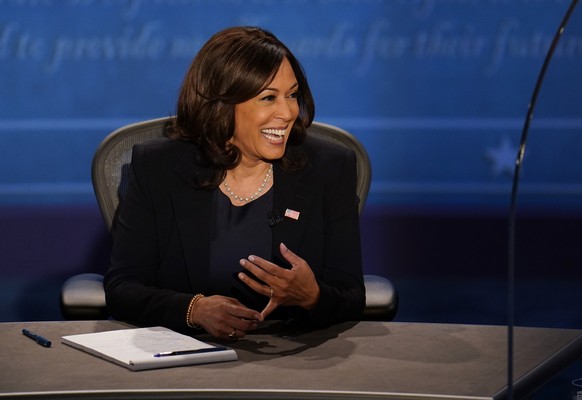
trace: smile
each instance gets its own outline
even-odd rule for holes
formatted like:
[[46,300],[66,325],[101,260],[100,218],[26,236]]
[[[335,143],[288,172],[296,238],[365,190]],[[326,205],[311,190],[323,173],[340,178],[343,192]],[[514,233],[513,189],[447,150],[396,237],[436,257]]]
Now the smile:
[[273,143],[277,143],[282,142],[286,132],[286,129],[281,129],[267,128],[269,129],[265,129],[261,130],[261,132],[269,141]]

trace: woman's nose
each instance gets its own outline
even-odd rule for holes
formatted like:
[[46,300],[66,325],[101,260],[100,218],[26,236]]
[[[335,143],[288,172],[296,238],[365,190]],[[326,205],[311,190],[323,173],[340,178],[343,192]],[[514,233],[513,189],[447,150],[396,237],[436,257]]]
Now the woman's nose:
[[276,116],[284,120],[289,120],[293,119],[295,110],[296,108],[296,103],[290,104],[290,102],[286,99],[282,99],[282,100],[278,102],[277,110],[277,114]]

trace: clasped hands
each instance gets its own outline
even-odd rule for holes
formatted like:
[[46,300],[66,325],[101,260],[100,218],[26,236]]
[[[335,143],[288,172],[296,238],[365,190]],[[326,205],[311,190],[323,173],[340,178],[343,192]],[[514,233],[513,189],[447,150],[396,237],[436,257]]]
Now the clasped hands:
[[246,259],[240,260],[240,265],[252,274],[257,280],[242,272],[238,274],[238,278],[254,291],[270,298],[265,307],[260,313],[245,306],[236,299],[222,296],[213,296],[205,297],[199,301],[196,313],[196,322],[203,326],[213,336],[233,339],[244,337],[247,332],[253,329],[279,306],[297,306],[307,309],[313,309],[319,300],[320,290],[314,275],[307,262],[295,254],[281,242],[280,247],[281,254],[291,264],[291,269],[282,268],[271,262],[260,257],[251,255]]

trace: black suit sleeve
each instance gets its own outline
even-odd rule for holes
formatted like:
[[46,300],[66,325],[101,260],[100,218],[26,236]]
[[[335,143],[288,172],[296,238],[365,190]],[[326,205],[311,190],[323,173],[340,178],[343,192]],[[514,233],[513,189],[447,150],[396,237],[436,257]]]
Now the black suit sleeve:
[[108,310],[114,318],[142,325],[163,325],[176,330],[185,328],[185,313],[192,294],[182,293],[159,286],[160,249],[155,214],[154,191],[158,189],[150,186],[150,182],[154,179],[162,168],[157,157],[152,158],[148,153],[152,146],[136,145],[133,151],[129,174],[129,185],[123,200],[120,205],[113,233],[113,246],[110,265],[104,281]]

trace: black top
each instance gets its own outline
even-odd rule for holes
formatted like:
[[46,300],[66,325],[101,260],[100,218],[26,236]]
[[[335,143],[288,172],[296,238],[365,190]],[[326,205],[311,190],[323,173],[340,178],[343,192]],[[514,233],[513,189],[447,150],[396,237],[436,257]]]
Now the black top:
[[241,282],[237,276],[240,271],[247,271],[239,265],[239,260],[252,254],[269,260],[271,259],[272,237],[271,229],[268,224],[268,213],[273,207],[273,191],[271,190],[255,200],[240,206],[234,206],[226,195],[216,188],[213,195],[214,210],[211,231],[211,241],[208,280],[206,284],[208,288],[207,293],[219,294],[236,298],[248,307],[260,311],[266,303],[266,298],[249,289],[247,285]]

